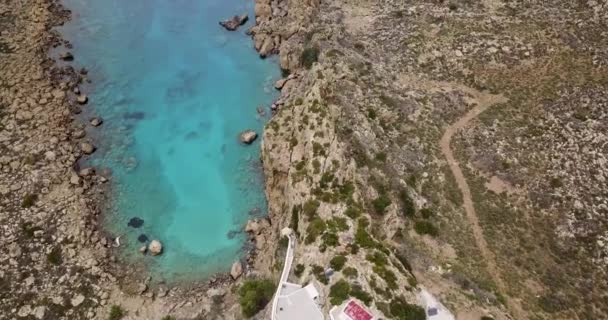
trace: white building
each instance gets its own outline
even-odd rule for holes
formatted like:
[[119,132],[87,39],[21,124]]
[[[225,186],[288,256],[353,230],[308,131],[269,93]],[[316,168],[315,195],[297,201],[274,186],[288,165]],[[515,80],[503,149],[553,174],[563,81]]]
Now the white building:
[[284,282],[277,300],[276,312],[273,319],[280,320],[323,320],[325,319],[319,307],[319,294],[313,284],[309,284],[305,287],[295,284]]

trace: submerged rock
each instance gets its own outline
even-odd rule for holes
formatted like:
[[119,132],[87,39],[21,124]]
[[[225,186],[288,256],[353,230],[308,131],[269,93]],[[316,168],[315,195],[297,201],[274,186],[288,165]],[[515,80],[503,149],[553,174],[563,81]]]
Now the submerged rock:
[[256,110],[259,116],[263,116],[262,117],[266,115],[266,111],[264,107],[263,106],[259,106]]
[[257,133],[255,131],[251,130],[245,130],[247,131],[243,131],[240,135],[240,140],[241,142],[246,144],[250,144],[254,141],[255,141],[257,137]]
[[239,16],[237,15],[234,16],[230,19],[229,19],[219,22],[219,24],[225,28],[230,31],[234,31],[238,29],[238,27],[244,24],[248,21],[248,14],[244,14]]
[[128,225],[130,227],[137,228],[141,227],[144,223],[144,220],[140,218],[136,217],[134,217],[129,220]]
[[103,120],[101,118],[95,117],[90,120],[90,124],[95,127],[96,127],[100,126],[103,122]]
[[145,113],[143,112],[138,111],[134,112],[128,112],[124,114],[123,118],[125,119],[140,120],[144,119],[145,115]]
[[239,233],[241,231],[237,230],[232,230],[228,232],[227,235],[228,238],[231,239],[235,238]]
[[145,255],[146,251],[147,253],[147,248],[144,244],[144,246],[141,246],[139,249],[139,251],[140,253]]
[[157,240],[152,240],[149,245],[148,248],[148,249],[153,256],[155,256],[161,254],[163,249],[161,242]]
[[149,240],[149,238],[144,234],[140,234],[137,239],[140,243],[147,243]]

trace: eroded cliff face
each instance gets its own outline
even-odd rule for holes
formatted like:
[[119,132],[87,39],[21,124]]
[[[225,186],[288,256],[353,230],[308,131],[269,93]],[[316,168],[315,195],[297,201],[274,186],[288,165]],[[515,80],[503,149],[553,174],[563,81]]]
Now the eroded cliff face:
[[[341,254],[359,274],[352,278],[349,272],[337,272],[326,285],[318,283],[327,298],[329,288],[341,279],[358,284],[372,297],[371,305],[389,318],[401,318],[385,306],[398,298],[415,304],[413,290],[417,283],[438,295],[462,320],[491,315],[499,319],[601,319],[607,312],[601,292],[606,284],[606,194],[601,186],[608,172],[602,154],[606,154],[605,100],[596,94],[606,88],[606,32],[588,38],[589,30],[605,30],[606,3],[575,4],[555,0],[549,5],[495,1],[469,2],[395,1],[259,1],[256,10],[258,26],[251,30],[257,47],[263,57],[278,52],[281,66],[290,76],[282,88],[274,116],[265,129],[262,154],[267,180],[272,235],[260,249],[258,268],[282,263],[279,230],[289,225],[300,233],[294,265],[302,264],[303,272],[292,276],[292,281],[325,280],[314,271],[331,265],[330,259]],[[397,289],[393,289],[375,263],[374,254],[387,258],[387,269],[396,275]],[[373,245],[362,246],[364,236],[363,229]],[[565,258],[577,252],[575,261]],[[582,176],[594,184],[581,183]],[[596,165],[583,165],[585,158]]]

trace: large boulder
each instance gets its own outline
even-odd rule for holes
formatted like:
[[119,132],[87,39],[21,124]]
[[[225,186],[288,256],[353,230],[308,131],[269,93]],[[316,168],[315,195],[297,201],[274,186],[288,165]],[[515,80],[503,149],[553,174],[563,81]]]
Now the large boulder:
[[81,94],[77,96],[77,102],[80,104],[86,104],[88,102],[88,98],[87,95]]
[[150,254],[154,256],[159,255],[162,253],[163,248],[161,242],[157,240],[152,240],[149,245],[148,248]]
[[90,124],[95,127],[96,127],[100,126],[103,122],[103,120],[101,118],[95,117],[90,120]]
[[252,141],[255,141],[257,137],[257,133],[255,131],[251,130],[244,130],[240,135],[240,141],[245,144],[250,144],[254,142]]
[[95,150],[97,148],[91,144],[87,142],[83,142],[82,144],[81,142],[81,149],[83,153],[88,155],[92,154]]
[[232,266],[231,268],[231,272],[230,273],[232,278],[235,280],[241,276],[243,272],[243,268],[241,262],[239,261],[235,261]]
[[219,24],[225,28],[230,31],[234,31],[238,29],[238,27],[246,23],[248,19],[248,14],[244,14],[239,16],[237,15],[233,16],[231,19],[223,20],[225,21],[220,21]]

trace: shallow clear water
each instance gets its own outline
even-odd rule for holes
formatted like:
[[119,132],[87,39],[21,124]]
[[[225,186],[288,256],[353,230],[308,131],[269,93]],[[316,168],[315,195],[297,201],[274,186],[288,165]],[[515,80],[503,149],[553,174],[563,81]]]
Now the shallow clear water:
[[[100,128],[90,128],[89,132],[97,138],[98,150],[89,162],[112,170],[113,202],[106,215],[105,227],[113,233],[122,235],[123,256],[132,262],[144,262],[153,273],[167,280],[186,278],[202,278],[214,272],[228,270],[232,262],[240,257],[245,237],[240,231],[252,209],[266,210],[263,182],[259,166],[259,143],[246,147],[238,143],[238,132],[248,128],[261,132],[264,120],[257,117],[256,108],[261,105],[268,106],[273,98],[272,83],[280,74],[274,61],[260,59],[252,47],[251,40],[243,34],[252,22],[235,32],[224,31],[218,24],[218,20],[247,11],[253,18],[253,0],[65,0],[64,4],[73,12],[73,20],[59,30],[73,44],[77,67],[86,66],[92,81],[89,103],[85,114],[102,116],[104,123]],[[142,245],[137,239],[141,233],[164,244],[164,254],[158,257],[142,256],[136,250]],[[140,228],[127,227],[127,222],[135,216],[145,220]]]

